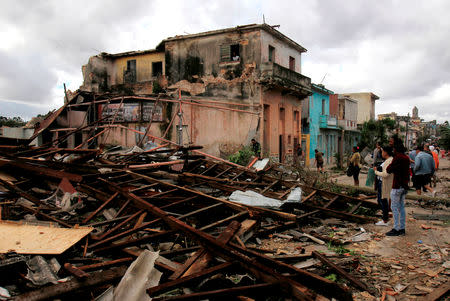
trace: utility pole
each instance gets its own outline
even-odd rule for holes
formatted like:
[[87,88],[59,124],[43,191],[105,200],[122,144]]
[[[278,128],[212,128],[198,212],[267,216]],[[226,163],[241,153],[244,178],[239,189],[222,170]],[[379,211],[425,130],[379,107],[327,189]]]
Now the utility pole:
[[177,136],[178,140],[177,142],[181,147],[183,144],[183,127],[182,116],[182,112],[181,93],[181,89],[178,90],[179,106],[179,110],[177,114],[179,119],[179,123]]
[[407,149],[409,150],[410,144],[409,146],[408,134],[409,128],[408,130],[409,126],[409,123],[410,115],[408,112],[406,120],[406,142],[405,144]]

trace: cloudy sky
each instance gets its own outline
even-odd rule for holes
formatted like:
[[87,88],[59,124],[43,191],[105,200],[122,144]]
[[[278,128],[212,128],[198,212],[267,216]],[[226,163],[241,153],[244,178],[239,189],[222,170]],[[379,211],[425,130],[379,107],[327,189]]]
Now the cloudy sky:
[[302,72],[316,83],[321,82],[336,93],[371,91],[380,97],[376,107],[377,113],[395,112],[406,115],[416,105],[419,109],[419,115],[426,120],[436,119],[440,122],[450,119],[450,19],[447,15],[450,10],[450,0],[407,1],[353,1],[349,0],[255,1],[236,0],[220,1],[161,0],[131,1],[82,0],[72,1],[38,1],[2,0],[0,4],[0,116],[21,116],[28,119],[40,113],[45,113],[62,105],[64,92],[63,83],[71,90],[76,90],[82,83],[81,66],[87,62],[89,57],[100,52],[111,53],[154,48],[162,39],[179,34],[193,33],[253,23],[262,23],[263,14],[268,25],[280,25],[279,30],[296,41],[309,51],[303,55]]

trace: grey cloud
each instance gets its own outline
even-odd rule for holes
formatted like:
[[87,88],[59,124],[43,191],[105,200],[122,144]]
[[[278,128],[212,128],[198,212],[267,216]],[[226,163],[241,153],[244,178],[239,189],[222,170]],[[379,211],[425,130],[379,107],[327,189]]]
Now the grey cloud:
[[[303,58],[305,75],[311,76],[314,82],[319,82],[324,74],[317,71],[318,66],[328,66],[330,70],[340,70],[328,76],[324,83],[335,92],[369,90],[374,92],[386,101],[377,110],[392,111],[393,103],[398,104],[399,110],[408,107],[412,101],[426,101],[433,91],[450,81],[450,53],[448,49],[448,33],[450,29],[450,19],[446,15],[450,8],[450,1],[361,1],[357,0],[341,1],[328,0],[276,1],[175,1],[168,2],[164,0],[123,2],[97,1],[1,1],[0,6],[0,26],[15,26],[24,37],[25,43],[19,50],[0,51],[0,99],[11,98],[44,102],[50,97],[56,84],[64,80],[56,77],[62,72],[78,75],[89,57],[101,51],[112,52],[153,48],[160,40],[173,35],[198,32],[251,23],[261,23],[263,13],[268,24],[280,24],[281,31],[309,50]],[[423,112],[427,114],[445,117],[441,110],[425,105]]]

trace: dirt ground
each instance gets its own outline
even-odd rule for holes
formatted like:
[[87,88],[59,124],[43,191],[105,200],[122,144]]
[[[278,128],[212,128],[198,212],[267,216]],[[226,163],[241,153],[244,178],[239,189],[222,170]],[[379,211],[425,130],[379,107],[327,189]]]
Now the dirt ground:
[[[418,205],[417,201],[407,200],[406,209],[407,215],[405,236],[391,237],[385,236],[386,232],[392,228],[392,219],[387,226],[377,226],[373,224],[360,225],[331,218],[320,221],[320,225],[307,226],[302,230],[313,230],[321,235],[347,241],[342,247],[329,244],[321,244],[308,240],[301,241],[291,238],[288,230],[281,235],[275,234],[270,238],[262,240],[260,245],[255,247],[267,250],[272,250],[272,256],[288,256],[304,254],[310,254],[313,250],[323,253],[330,260],[364,283],[370,288],[370,292],[354,289],[353,300],[412,300],[426,296],[437,288],[449,281],[450,269],[449,253],[450,249],[450,216],[449,211],[444,205],[425,208]],[[297,266],[315,272],[344,285],[353,286],[336,272],[328,270],[315,259],[307,259],[315,265],[303,267],[305,259],[298,262],[291,262]],[[439,216],[445,216],[446,220],[428,220]]]
[[[314,250],[325,253],[329,259],[340,266],[371,288],[369,292],[354,292],[354,300],[413,300],[420,297],[424,297],[449,281],[450,269],[449,253],[450,249],[450,211],[444,202],[430,202],[411,200],[406,199],[406,236],[390,237],[384,235],[393,227],[391,218],[388,226],[377,226],[373,224],[359,225],[335,219],[325,219],[310,228],[324,236],[336,238],[349,241],[341,247],[336,247],[329,244],[322,245],[309,241],[301,241],[289,238],[289,231],[285,232],[280,236],[276,234],[272,237],[261,242],[260,248],[274,251],[275,256],[305,254]],[[449,197],[450,187],[450,159],[440,159],[440,168],[437,174],[439,180],[437,184],[437,196]],[[342,173],[337,174],[328,169],[327,176],[338,183],[353,185],[353,180]],[[305,268],[316,272],[324,267],[317,264]],[[360,177],[360,183],[364,186],[367,174],[363,173]],[[345,285],[351,285],[339,276],[335,280]],[[330,277],[330,272],[325,269],[323,276]],[[416,191],[410,190],[409,195],[416,195]],[[360,237],[362,241],[352,241],[356,237]],[[381,217],[381,210],[377,213]]]

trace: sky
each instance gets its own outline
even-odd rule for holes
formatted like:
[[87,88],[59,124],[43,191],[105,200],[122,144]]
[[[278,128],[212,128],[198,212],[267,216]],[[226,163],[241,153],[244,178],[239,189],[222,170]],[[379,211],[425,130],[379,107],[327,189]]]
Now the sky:
[[380,97],[376,104],[376,114],[395,112],[401,115],[412,114],[412,108],[417,105],[421,119],[443,122],[450,119],[450,19],[447,15],[450,10],[450,1],[444,0],[375,1],[351,0],[254,1],[236,0],[221,1],[161,0],[109,1],[103,0],[75,1],[61,0],[37,1],[3,0],[0,4],[0,116],[20,116],[26,120],[59,107],[63,104],[64,86],[73,91],[77,90],[82,83],[81,66],[87,63],[90,56],[103,52],[114,53],[135,50],[153,49],[163,39],[176,35],[189,34],[247,24],[265,22],[271,25],[280,25],[279,30],[308,50],[302,56],[302,74],[311,78],[313,83],[321,83],[336,93],[372,92]]

